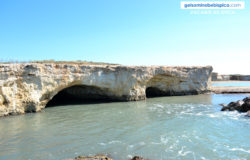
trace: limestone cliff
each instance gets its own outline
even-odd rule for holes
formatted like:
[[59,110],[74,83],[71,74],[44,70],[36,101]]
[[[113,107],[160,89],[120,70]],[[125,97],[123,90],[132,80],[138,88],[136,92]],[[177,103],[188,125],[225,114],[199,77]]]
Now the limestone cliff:
[[108,98],[113,100],[126,101],[142,100],[146,99],[146,89],[148,96],[174,95],[197,94],[208,91],[210,86],[210,79],[212,70],[212,66],[198,67],[180,67],[152,66],[148,67],[144,66],[132,66],[112,65],[104,64],[100,65],[96,64],[66,63],[21,63],[19,64],[0,64],[0,116],[12,114],[16,114],[28,112],[35,112],[45,108],[46,104],[59,92],[68,88],[67,92],[75,96],[82,97],[88,96],[97,98],[102,97]]

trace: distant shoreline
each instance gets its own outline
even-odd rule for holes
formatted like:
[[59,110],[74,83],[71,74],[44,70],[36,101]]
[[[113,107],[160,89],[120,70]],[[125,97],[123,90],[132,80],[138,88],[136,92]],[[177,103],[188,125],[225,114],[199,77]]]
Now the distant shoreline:
[[213,83],[229,83],[242,82],[250,82],[250,81],[246,81],[236,80],[229,80],[227,81],[210,81]]
[[[212,86],[211,89],[211,91],[217,94],[249,94],[250,92],[250,86]],[[242,81],[230,80],[228,81],[212,81],[211,80],[212,84],[221,83],[228,83],[226,84],[233,83],[250,83],[250,81]]]

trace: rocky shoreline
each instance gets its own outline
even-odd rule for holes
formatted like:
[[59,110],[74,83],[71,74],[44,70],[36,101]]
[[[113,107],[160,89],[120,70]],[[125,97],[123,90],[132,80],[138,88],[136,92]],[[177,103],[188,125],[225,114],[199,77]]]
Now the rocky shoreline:
[[210,88],[212,89],[210,90],[214,93],[219,94],[245,94],[250,93],[250,87],[248,86],[238,86],[240,87],[236,86],[238,87],[230,86],[214,86]]
[[[111,160],[113,159],[109,157],[111,156],[101,155],[96,155],[94,156],[80,156],[76,157],[73,159],[66,159],[69,160]],[[129,160],[148,160],[150,159],[146,159],[142,157],[138,156],[135,156],[131,159]]]
[[210,91],[210,86],[212,67],[210,66],[171,66],[125,66],[113,64],[93,64],[66,62],[59,63],[55,62],[49,63],[38,62],[36,63],[30,63],[8,64],[4,63],[0,64],[0,116],[21,114],[29,112],[38,112],[45,108],[48,103],[57,95],[61,93],[65,97],[60,97],[60,100],[64,100],[71,96],[80,99],[89,98],[95,101],[101,98],[108,99],[111,101],[131,101],[144,100],[148,97],[153,96],[169,96],[182,95],[199,94]]
[[247,112],[247,116],[250,116],[250,96],[248,97],[247,97],[241,100],[239,100],[235,102],[230,102],[230,103],[226,105],[227,104],[220,104],[223,108],[222,107],[221,111],[234,111],[243,112]]

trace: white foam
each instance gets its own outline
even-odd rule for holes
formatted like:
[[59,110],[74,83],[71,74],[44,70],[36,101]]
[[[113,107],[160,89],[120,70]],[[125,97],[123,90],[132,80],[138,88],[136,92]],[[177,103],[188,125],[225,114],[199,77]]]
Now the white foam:
[[168,142],[167,136],[166,135],[162,135],[160,138],[160,140],[163,144],[167,144]]
[[131,155],[127,155],[128,158],[131,159],[134,157]]
[[201,112],[197,113],[194,115],[198,116],[202,116],[204,114]]
[[115,141],[111,141],[107,143],[109,144],[120,143],[121,143],[121,141],[113,140]]
[[180,137],[187,138],[189,138],[184,134]]
[[100,145],[105,146],[107,144],[103,143],[97,143]]
[[133,148],[135,146],[133,145],[129,145],[130,148]]
[[186,156],[188,154],[192,154],[194,152],[189,151],[185,151],[184,153],[184,147],[182,147],[182,149],[178,151],[178,154],[181,156]]
[[232,148],[229,150],[236,151],[240,151],[248,153],[250,153],[250,150],[246,150],[242,148]]
[[163,110],[164,106],[159,104],[155,104],[156,107],[161,108],[162,108]]
[[171,114],[171,111],[168,111],[165,113],[170,114]]
[[219,117],[217,115],[213,114],[208,114],[208,117],[213,118]]
[[143,142],[140,142],[139,145],[145,145],[147,143]]
[[162,143],[155,142],[151,142],[151,144],[158,145]]

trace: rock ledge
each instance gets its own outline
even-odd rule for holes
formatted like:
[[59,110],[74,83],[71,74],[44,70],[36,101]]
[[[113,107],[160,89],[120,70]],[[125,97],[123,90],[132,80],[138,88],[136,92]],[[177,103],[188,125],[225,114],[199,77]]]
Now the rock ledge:
[[234,111],[236,110],[240,112],[246,112],[250,111],[250,97],[247,97],[242,100],[239,100],[235,102],[230,102],[228,105],[224,104],[220,104],[223,108],[222,107],[221,111]]
[[190,67],[148,66],[129,66],[102,64],[61,63],[22,63],[18,64],[0,64],[0,116],[15,114],[19,114],[27,112],[36,112],[42,110],[51,99],[60,92],[63,91],[71,95],[79,98],[83,98],[87,96],[94,98],[103,97],[116,101],[127,101],[144,100],[147,96],[168,96],[177,95],[198,94],[206,92],[210,90],[210,79],[212,70],[212,66]]

